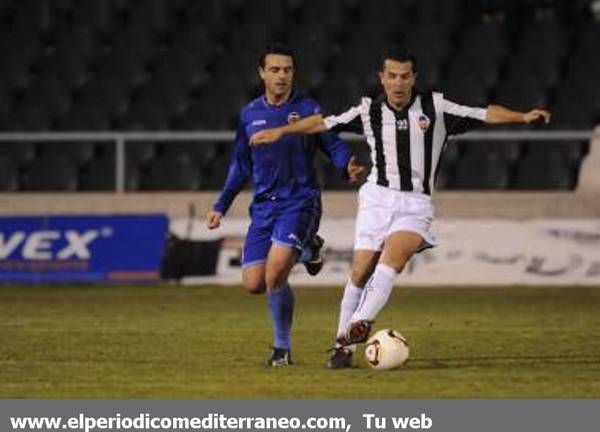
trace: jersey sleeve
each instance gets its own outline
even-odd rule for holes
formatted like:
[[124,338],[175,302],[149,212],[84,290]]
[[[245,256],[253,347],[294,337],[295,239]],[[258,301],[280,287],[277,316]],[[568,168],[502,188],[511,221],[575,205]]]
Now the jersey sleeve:
[[234,145],[234,149],[229,167],[228,173],[225,184],[213,209],[223,214],[227,212],[233,201],[252,175],[252,167],[251,150],[243,122],[240,120],[236,134]]
[[339,169],[345,172],[352,154],[351,148],[345,141],[341,139],[337,133],[330,131],[319,134],[320,145],[321,149],[325,152],[334,166]]
[[327,129],[336,132],[350,132],[358,134],[363,134],[363,124],[361,116],[364,110],[364,104],[362,103],[352,106],[341,114],[326,116],[323,120]]
[[446,129],[448,135],[455,135],[460,134],[481,126],[484,124],[487,113],[487,109],[478,107],[472,107],[458,104],[445,99],[442,99],[442,108],[444,116],[444,121]]
[[[345,170],[352,155],[352,152],[349,145],[343,140],[339,136],[336,132],[330,130],[322,133],[317,136],[318,144],[319,148],[326,154],[331,162],[336,168]],[[322,112],[321,108],[317,102],[311,100],[310,114],[319,114]]]

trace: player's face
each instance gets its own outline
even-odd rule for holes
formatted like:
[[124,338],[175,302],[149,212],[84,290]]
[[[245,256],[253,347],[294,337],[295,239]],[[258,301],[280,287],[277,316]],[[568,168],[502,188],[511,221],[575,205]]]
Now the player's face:
[[380,80],[386,94],[388,102],[395,108],[403,108],[410,100],[415,83],[416,75],[413,70],[412,61],[402,62],[387,59],[384,64],[384,69],[380,73]]
[[268,97],[273,97],[277,99],[287,98],[291,91],[293,80],[294,70],[292,57],[278,54],[268,54],[265,59],[265,64],[264,68],[259,68],[259,73],[265,85],[265,91]]

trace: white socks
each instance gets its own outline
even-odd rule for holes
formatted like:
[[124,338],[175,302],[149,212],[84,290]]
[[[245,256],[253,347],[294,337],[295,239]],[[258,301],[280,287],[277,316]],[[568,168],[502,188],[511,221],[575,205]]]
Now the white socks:
[[363,290],[365,291],[364,295],[358,307],[350,318],[350,322],[354,322],[362,320],[373,321],[377,315],[386,304],[391,293],[396,275],[396,271],[391,267],[385,264],[379,263],[376,267],[375,271]]
[[357,308],[364,290],[355,286],[350,279],[348,279],[340,306],[340,313],[337,333],[337,337],[344,335],[346,332],[350,323],[350,319]]

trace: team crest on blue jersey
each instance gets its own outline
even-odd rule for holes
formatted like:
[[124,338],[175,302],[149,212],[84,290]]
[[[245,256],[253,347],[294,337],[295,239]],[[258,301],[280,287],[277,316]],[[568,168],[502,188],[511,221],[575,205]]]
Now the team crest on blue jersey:
[[289,124],[295,123],[296,122],[300,120],[300,114],[297,112],[290,112],[287,119]]
[[430,119],[424,114],[423,114],[419,116],[418,122],[419,126],[423,132],[426,132],[430,125]]

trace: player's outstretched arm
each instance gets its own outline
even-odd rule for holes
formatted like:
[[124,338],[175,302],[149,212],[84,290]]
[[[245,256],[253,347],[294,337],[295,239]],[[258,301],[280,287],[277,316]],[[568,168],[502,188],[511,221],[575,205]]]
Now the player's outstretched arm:
[[274,142],[282,138],[283,136],[293,134],[312,134],[324,132],[327,128],[323,120],[323,118],[321,114],[308,117],[294,123],[288,125],[270,129],[265,129],[253,134],[250,140],[250,145],[255,146]]
[[490,105],[487,110],[485,122],[489,124],[523,123],[528,124],[539,121],[542,121],[547,124],[549,123],[551,115],[549,111],[541,109],[534,109],[527,112],[522,112],[514,111],[499,105]]

